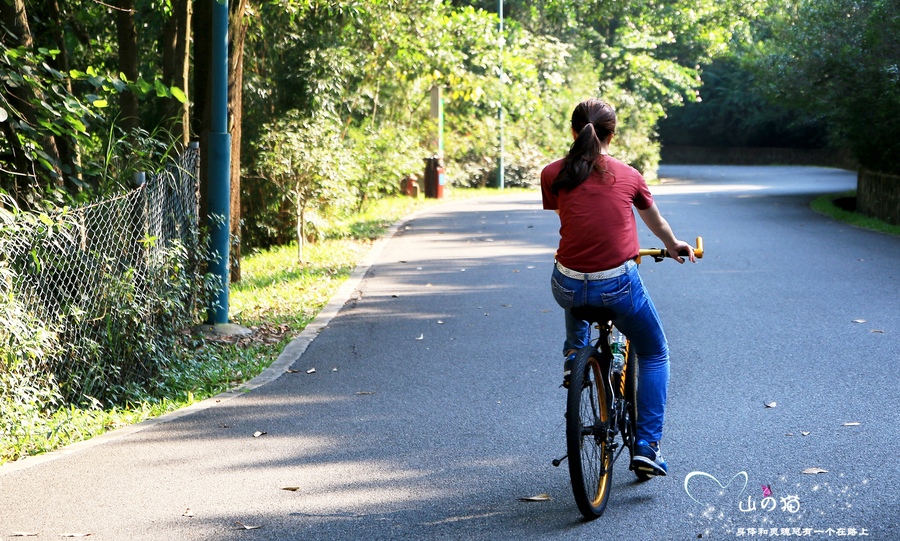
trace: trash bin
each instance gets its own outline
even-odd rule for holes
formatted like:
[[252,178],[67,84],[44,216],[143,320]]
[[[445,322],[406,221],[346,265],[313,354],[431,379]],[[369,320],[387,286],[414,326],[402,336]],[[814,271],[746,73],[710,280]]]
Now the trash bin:
[[404,179],[401,183],[401,194],[407,196],[417,198],[419,193],[419,183],[414,175],[410,175]]
[[424,185],[425,195],[426,198],[442,198],[445,179],[442,159],[437,156],[432,156],[424,159],[425,163]]

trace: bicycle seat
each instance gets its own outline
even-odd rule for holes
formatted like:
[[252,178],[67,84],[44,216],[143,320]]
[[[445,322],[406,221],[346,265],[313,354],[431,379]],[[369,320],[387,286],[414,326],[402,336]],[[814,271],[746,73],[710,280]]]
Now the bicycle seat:
[[607,308],[594,306],[582,306],[578,307],[572,308],[572,315],[577,318],[587,321],[590,323],[605,323],[613,320],[615,316],[613,312]]

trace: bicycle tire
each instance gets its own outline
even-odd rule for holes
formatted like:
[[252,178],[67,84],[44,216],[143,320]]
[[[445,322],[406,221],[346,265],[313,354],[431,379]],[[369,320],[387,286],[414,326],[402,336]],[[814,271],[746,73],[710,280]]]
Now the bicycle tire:
[[631,346],[630,342],[626,342],[626,363],[621,374],[616,377],[616,396],[624,401],[624,413],[619,420],[619,430],[622,437],[623,444],[631,451],[636,438],[636,387],[637,361],[636,356]]
[[567,400],[566,435],[569,468],[573,495],[579,510],[586,519],[592,520],[601,516],[606,507],[610,493],[612,474],[612,453],[609,449],[607,424],[611,418],[610,405],[595,349],[589,346],[579,350],[573,363]]
[[[626,414],[627,432],[623,432],[623,438],[631,456],[633,456],[636,439],[636,429],[638,416],[637,411],[637,392],[639,368],[637,357],[629,343],[626,368],[623,374],[624,380],[624,396],[626,403]],[[642,473],[639,470],[633,469],[638,481],[643,482],[653,478],[653,476]]]

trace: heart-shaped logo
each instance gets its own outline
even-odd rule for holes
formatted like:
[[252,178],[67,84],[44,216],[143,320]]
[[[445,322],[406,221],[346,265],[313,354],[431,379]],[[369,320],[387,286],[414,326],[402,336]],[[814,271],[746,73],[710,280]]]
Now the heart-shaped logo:
[[702,505],[705,503],[698,499],[691,493],[690,486],[691,480],[699,477],[703,477],[711,479],[723,490],[730,486],[732,482],[739,478],[743,478],[743,484],[736,498],[737,500],[745,489],[749,481],[748,472],[742,471],[733,476],[727,483],[723,484],[715,477],[708,473],[700,471],[695,471],[690,473],[685,477],[684,484],[685,491],[691,499]]

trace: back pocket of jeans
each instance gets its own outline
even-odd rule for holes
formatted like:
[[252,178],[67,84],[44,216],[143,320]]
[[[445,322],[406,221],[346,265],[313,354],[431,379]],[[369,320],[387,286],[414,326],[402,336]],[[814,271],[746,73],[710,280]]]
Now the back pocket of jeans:
[[614,309],[619,309],[616,311],[625,312],[630,311],[632,307],[631,286],[629,283],[625,283],[619,290],[601,294],[601,296],[604,306]]
[[566,288],[559,284],[555,277],[551,277],[551,288],[553,296],[557,303],[563,308],[571,308],[574,303],[574,291]]

